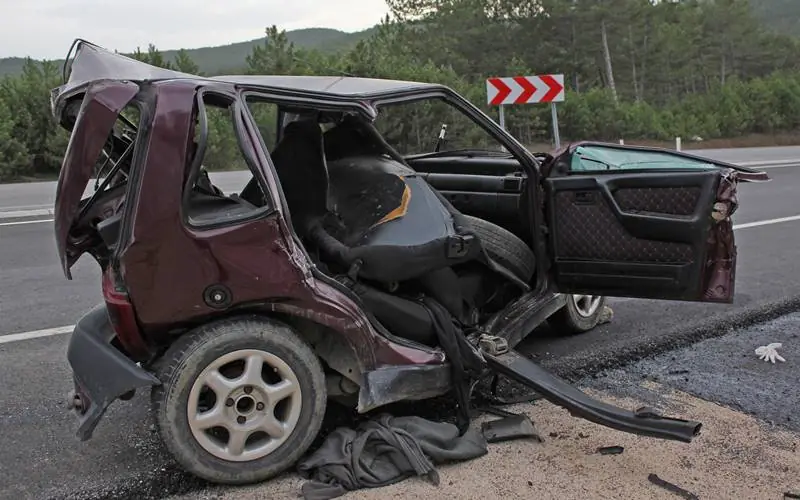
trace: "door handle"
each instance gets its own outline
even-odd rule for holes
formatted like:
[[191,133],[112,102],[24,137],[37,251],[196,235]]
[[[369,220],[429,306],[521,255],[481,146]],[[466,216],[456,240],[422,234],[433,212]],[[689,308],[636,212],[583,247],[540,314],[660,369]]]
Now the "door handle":
[[596,199],[596,193],[592,191],[576,191],[574,195],[574,202],[577,204],[594,204]]

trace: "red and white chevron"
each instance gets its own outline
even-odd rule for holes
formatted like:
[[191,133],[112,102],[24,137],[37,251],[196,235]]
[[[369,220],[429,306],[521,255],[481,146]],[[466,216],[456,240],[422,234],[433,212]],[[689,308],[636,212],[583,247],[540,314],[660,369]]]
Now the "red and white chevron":
[[546,75],[487,78],[487,84],[488,104],[493,105],[503,105],[560,102],[565,101],[564,82],[564,74],[559,74]]

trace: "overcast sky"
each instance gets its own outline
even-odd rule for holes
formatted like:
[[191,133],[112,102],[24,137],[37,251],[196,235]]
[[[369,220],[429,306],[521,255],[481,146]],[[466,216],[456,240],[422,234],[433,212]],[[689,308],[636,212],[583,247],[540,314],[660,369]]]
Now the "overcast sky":
[[385,0],[139,0],[131,1],[109,0],[0,0],[0,57],[12,56],[56,59],[64,57],[73,39],[83,38],[109,49],[130,52],[138,46],[144,50],[152,42],[160,49],[192,48],[221,45],[258,38],[264,35],[264,29],[273,23],[286,30],[311,27],[326,27],[349,31],[364,29],[378,22],[387,11]]

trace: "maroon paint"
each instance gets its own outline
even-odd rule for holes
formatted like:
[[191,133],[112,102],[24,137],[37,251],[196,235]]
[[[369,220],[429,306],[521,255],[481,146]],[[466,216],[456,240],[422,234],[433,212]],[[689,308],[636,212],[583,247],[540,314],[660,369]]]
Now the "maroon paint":
[[[171,81],[154,84],[155,96],[152,128],[142,164],[137,166],[141,177],[138,196],[128,201],[134,203],[131,237],[120,255],[121,271],[144,334],[156,336],[178,325],[198,322],[221,313],[204,303],[203,292],[211,284],[223,284],[231,290],[234,303],[299,315],[330,327],[346,339],[358,357],[362,370],[371,370],[385,365],[442,364],[442,353],[408,348],[376,333],[361,309],[342,292],[312,276],[309,261],[293,241],[280,210],[258,219],[215,229],[194,229],[184,223],[181,206],[187,148],[196,85],[190,82]],[[270,177],[268,184],[275,185],[272,170],[264,161],[267,156],[255,153],[260,146],[248,136],[244,145],[259,162],[259,169]],[[273,190],[271,199],[279,200]]]

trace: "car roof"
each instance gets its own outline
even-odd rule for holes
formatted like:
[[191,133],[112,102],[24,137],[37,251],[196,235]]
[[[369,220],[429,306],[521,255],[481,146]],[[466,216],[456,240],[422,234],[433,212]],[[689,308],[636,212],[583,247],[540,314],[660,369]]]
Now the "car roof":
[[[107,80],[149,81],[179,79],[187,79],[201,82],[219,82],[235,85],[271,89],[305,92],[344,98],[367,98],[382,95],[430,89],[444,89],[443,85],[418,82],[347,76],[293,76],[271,75],[228,75],[205,77],[154,66],[121,54],[110,51],[85,40],[76,39],[67,57],[69,72],[68,80],[54,93],[63,95],[94,81]],[[74,59],[69,60],[74,48]]]
[[440,85],[418,82],[345,76],[288,76],[266,75],[224,75],[210,78],[238,85],[256,86],[292,90],[296,90],[337,95],[342,97],[372,95],[400,92],[429,88],[440,88]]

